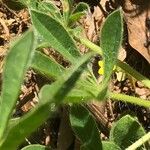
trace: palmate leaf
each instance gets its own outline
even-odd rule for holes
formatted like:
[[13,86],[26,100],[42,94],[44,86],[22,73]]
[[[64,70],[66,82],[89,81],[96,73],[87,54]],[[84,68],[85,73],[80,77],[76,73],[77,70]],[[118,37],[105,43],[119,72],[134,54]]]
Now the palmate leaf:
[[41,34],[46,41],[49,42],[50,46],[56,50],[63,55],[63,57],[67,60],[68,60],[73,63],[74,62],[74,58],[76,58],[80,56],[80,54],[73,40],[69,34],[66,30],[58,21],[51,17],[43,13],[33,10],[31,10],[31,18],[34,26],[39,34]]
[[[16,150],[19,144],[24,141],[24,138],[28,136],[49,117],[50,117],[51,113],[53,110],[54,105],[60,104],[68,93],[74,86],[79,77],[86,67],[87,64],[89,59],[90,59],[93,54],[87,54],[78,60],[78,63],[67,71],[63,75],[59,77],[57,82],[53,82],[55,83],[50,85],[45,85],[41,90],[39,96],[40,94],[40,101],[36,108],[32,110],[14,123],[7,131],[3,140],[0,144],[0,149],[5,150],[6,147],[11,149],[12,150]],[[13,137],[18,137],[16,138]]]
[[0,106],[0,136],[1,138],[3,134],[5,129],[6,129],[8,121],[10,117],[14,106],[15,106],[17,99],[25,73],[30,64],[34,51],[33,52],[34,47],[34,43],[33,32],[30,30],[25,34],[11,47],[10,51],[7,56],[6,59],[4,67],[3,78],[2,88]]
[[102,144],[100,138],[99,132],[95,121],[90,113],[86,108],[81,105],[73,105],[71,108],[70,115],[70,119],[71,125],[73,129],[73,130],[80,140],[81,140],[82,144],[82,149],[87,150],[94,150],[94,149],[98,150],[102,150]]

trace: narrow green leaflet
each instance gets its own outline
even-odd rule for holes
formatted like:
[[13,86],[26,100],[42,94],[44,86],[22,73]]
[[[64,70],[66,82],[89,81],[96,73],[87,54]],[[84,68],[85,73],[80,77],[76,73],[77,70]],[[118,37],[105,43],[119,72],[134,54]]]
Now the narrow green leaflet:
[[98,97],[98,99],[102,99],[106,96],[107,92],[107,89],[108,83],[110,79],[111,75],[113,71],[114,66],[116,63],[119,49],[121,45],[122,41],[123,27],[123,23],[121,11],[122,10],[118,9],[108,16],[101,30],[100,39],[100,45],[103,51],[102,54],[103,52],[104,70],[104,78],[102,83],[100,86],[100,93]]
[[16,150],[20,144],[24,141],[24,139],[32,133],[38,127],[45,121],[47,120],[50,115],[50,106],[48,103],[47,105],[43,105],[38,107],[31,111],[21,118],[15,122],[13,122],[11,128],[10,125],[6,132],[4,137],[0,144],[0,150],[7,150],[8,147],[12,149],[10,150]]
[[64,70],[64,68],[56,62],[50,58],[40,52],[36,51],[33,58],[31,65],[31,67],[40,73],[46,76],[46,77],[55,79],[60,76],[61,76]]
[[75,133],[81,141],[83,145],[82,146],[83,149],[90,150],[102,150],[102,144],[100,138],[100,136],[96,123],[92,117],[92,116],[88,110],[84,107],[81,105],[73,105],[71,108],[70,115],[70,119],[71,125]]
[[66,30],[58,21],[47,15],[40,12],[34,11],[36,10],[31,10],[31,18],[34,26],[39,33],[49,42],[50,46],[56,50],[60,53],[68,60],[71,62],[74,62],[74,58],[76,58],[80,55],[73,40],[69,34]]
[[108,141],[102,141],[102,148],[103,146],[102,150],[121,150],[121,148],[119,146],[112,142]]
[[[93,54],[87,54],[78,60],[78,63],[69,70],[66,73],[59,77],[58,82],[54,82],[53,84],[49,85],[45,85],[41,90],[39,96],[40,94],[40,102],[35,109],[34,109],[25,115],[17,121],[8,130],[0,144],[0,149],[5,150],[6,147],[11,147],[11,150],[16,150],[19,144],[24,141],[24,138],[30,135],[31,131],[32,132],[46,120],[53,113],[50,113],[54,110],[56,105],[61,103],[70,90],[74,87],[74,85],[85,68],[89,60]],[[13,138],[16,137],[18,138]]]
[[49,148],[48,148],[45,146],[37,144],[31,144],[33,145],[29,145],[21,149],[22,150],[53,150]]
[[7,126],[8,121],[11,115],[13,108],[16,103],[18,95],[20,91],[21,86],[24,76],[25,73],[30,64],[32,56],[33,56],[33,51],[34,39],[33,32],[30,30],[25,34],[11,47],[10,51],[7,56],[5,62],[3,76],[2,90],[1,94],[0,109],[0,136],[1,138],[3,134],[5,129]]
[[[115,123],[114,124],[110,132],[110,140],[114,142],[116,144],[122,149],[124,149],[131,145],[140,138],[144,135],[145,135],[145,133],[144,129],[137,120],[137,119],[134,118],[129,115],[127,115],[123,117]],[[139,149],[141,150],[144,148],[142,147]]]
[[100,39],[100,45],[103,51],[104,67],[104,78],[108,80],[109,80],[110,77],[117,60],[118,52],[122,42],[123,26],[123,21],[121,11],[122,10],[118,9],[108,16],[101,30]]

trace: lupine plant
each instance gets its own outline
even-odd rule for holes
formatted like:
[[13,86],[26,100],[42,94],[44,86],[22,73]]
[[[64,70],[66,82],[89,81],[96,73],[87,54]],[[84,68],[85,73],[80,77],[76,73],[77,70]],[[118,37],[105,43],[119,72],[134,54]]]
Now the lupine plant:
[[[117,59],[119,49],[122,43],[123,29],[123,17],[121,7],[108,16],[100,32],[100,43],[97,45],[82,37],[79,28],[76,27],[76,22],[86,13],[89,8],[86,3],[78,3],[75,7],[73,4],[73,0],[62,0],[63,11],[61,10],[51,2],[41,1],[30,1],[28,0],[23,3],[28,8],[31,18],[32,24],[31,28],[16,41],[12,45],[5,60],[2,83],[2,88],[0,100],[0,150],[16,150],[21,143],[34,131],[51,116],[56,109],[58,105],[66,103],[70,106],[70,120],[72,128],[75,134],[81,140],[81,149],[92,150],[120,150],[124,149],[133,150],[137,148],[140,149],[146,149],[150,146],[146,142],[150,138],[150,134],[146,133],[144,129],[138,121],[136,117],[128,115],[124,116],[115,122],[110,132],[109,141],[102,141],[100,138],[98,127],[93,117],[83,104],[90,101],[92,99],[99,101],[103,101],[109,99],[127,102],[146,107],[150,107],[150,102],[140,98],[122,94],[115,94],[109,90],[109,84],[114,67],[114,66],[118,66],[137,80],[143,83],[146,87],[150,88],[150,80],[139,73],[127,64]],[[42,75],[54,80],[53,83],[44,85],[39,92],[39,101],[35,108],[20,118],[12,118],[12,114],[16,104],[26,72],[30,67]],[[92,70],[92,60],[96,54],[101,55],[103,60],[103,78],[101,83],[98,82]],[[70,67],[66,68],[51,58],[42,53],[42,48],[51,47],[70,63]],[[89,48],[89,52],[83,55],[81,55],[80,51],[76,45],[77,41]],[[43,150],[47,147],[40,145],[29,145],[21,150]]]

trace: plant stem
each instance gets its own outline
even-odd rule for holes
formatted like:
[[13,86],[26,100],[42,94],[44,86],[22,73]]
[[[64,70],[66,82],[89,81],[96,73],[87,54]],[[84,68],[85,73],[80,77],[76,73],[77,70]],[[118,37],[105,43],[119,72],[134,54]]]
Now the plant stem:
[[102,55],[102,51],[101,47],[98,46],[92,42],[87,39],[83,38],[80,38],[80,39],[77,37],[76,37],[81,43],[89,48],[93,51],[101,55]]
[[147,141],[150,139],[150,132],[147,133],[147,134],[142,137],[130,146],[125,150],[135,150],[142,145]]
[[109,98],[114,99],[112,100],[127,102],[137,105],[146,107],[150,108],[150,101],[148,100],[146,100],[132,96],[127,95],[123,94],[119,94],[111,93],[110,91],[109,96]]
[[[150,80],[138,72],[127,64],[123,62],[122,62],[119,60],[117,60],[117,65],[127,73],[134,77],[135,79],[143,83],[146,87],[150,88]],[[83,38],[78,39],[80,38],[77,39],[81,41],[80,42],[89,48],[93,51],[101,55],[102,55],[102,51],[101,47],[98,46],[87,39]]]
[[150,88],[150,80],[138,72],[130,66],[128,64],[124,63],[119,60],[118,59],[117,65],[126,72],[130,74],[132,76],[139,81],[141,81],[146,87]]

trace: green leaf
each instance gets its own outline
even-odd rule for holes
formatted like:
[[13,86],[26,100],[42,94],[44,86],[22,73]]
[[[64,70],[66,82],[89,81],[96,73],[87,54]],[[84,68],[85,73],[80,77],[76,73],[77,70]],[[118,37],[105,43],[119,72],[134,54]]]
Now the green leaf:
[[71,62],[74,62],[74,58],[76,58],[80,55],[73,40],[69,34],[61,24],[57,21],[51,17],[47,15],[40,12],[34,11],[36,10],[31,10],[31,16],[33,24],[37,31],[49,42],[50,46],[62,54],[64,57],[65,58]]
[[63,20],[62,19],[62,16],[59,9],[58,10],[58,6],[57,8],[53,3],[49,1],[50,2],[46,2],[42,1],[44,2],[39,2],[39,3],[36,8],[36,10],[38,10],[52,16],[54,18],[58,20],[59,21]]
[[82,2],[78,3],[78,4],[75,9],[70,16],[69,21],[69,23],[73,23],[77,21],[84,15],[85,15],[89,8],[89,7],[86,3]]
[[[76,86],[71,90],[67,96],[64,101],[66,102],[77,103],[86,102],[90,100],[95,98],[96,99],[99,92],[98,88],[98,84],[97,81],[94,80],[92,75],[91,75],[89,71],[90,70],[86,70],[82,75],[78,81],[76,82]],[[89,67],[87,68],[89,69]]]
[[40,52],[38,52],[36,51],[33,58],[31,65],[31,67],[40,73],[46,76],[46,77],[55,79],[60,76],[61,76],[64,70],[65,69],[51,58],[48,57]]
[[31,144],[33,145],[29,145],[21,149],[22,150],[51,150],[45,146],[37,144]]
[[89,111],[84,107],[81,105],[73,105],[71,108],[70,115],[70,119],[71,125],[75,133],[81,141],[83,145],[82,144],[82,149],[84,146],[84,149],[89,150],[94,150],[92,149],[100,150],[102,149],[102,145],[101,143],[100,136],[96,123],[93,118]]
[[0,143],[0,148],[1,150],[5,150],[5,148],[11,148],[11,150],[16,150],[21,143],[23,142],[26,137],[30,135],[30,133],[31,133],[45,121],[47,120],[50,115],[50,105],[48,104],[46,105],[38,106],[34,109],[15,122],[13,122],[11,128],[10,125],[6,132],[4,138],[3,136],[3,140]]
[[[134,118],[129,115],[127,115],[123,117],[115,123],[114,124],[110,132],[110,140],[114,142],[116,144],[122,149],[124,149],[131,145],[132,144],[144,135],[145,135],[145,133],[144,129],[137,120],[137,119]],[[143,149],[141,148],[140,148],[141,150]]]
[[69,25],[70,25],[74,23],[80,19],[81,17],[85,15],[85,12],[77,12],[79,13],[72,14],[69,19]]
[[[51,94],[52,96],[54,91],[55,93],[54,86],[55,88],[55,89],[59,89],[63,82],[65,84],[61,87],[62,89],[63,90],[60,90],[58,94],[55,95],[55,103],[60,103],[58,102],[62,100],[60,99],[66,98],[63,96],[66,96],[67,98],[67,96],[71,90],[75,85],[75,82],[77,82],[77,79],[78,81],[81,74],[85,68],[87,63],[87,60],[90,59],[93,54],[94,53],[90,53],[85,55],[83,56],[85,57],[78,59],[78,64],[77,64],[64,72],[60,78],[54,83],[52,84],[54,85],[47,85],[43,87],[39,95],[43,99],[45,100],[41,101],[42,103],[48,101],[49,101],[49,100],[51,96]],[[72,73],[69,72],[74,72],[74,74]],[[66,82],[66,78],[68,79]],[[65,87],[66,90],[64,90]],[[82,62],[82,66],[81,64]],[[49,92],[50,91],[52,92]]]
[[79,2],[73,12],[73,14],[81,12],[84,12],[88,10],[89,8],[89,7],[86,3],[82,2]]
[[103,146],[102,150],[121,150],[121,148],[114,143],[109,141],[102,141],[102,148]]
[[30,30],[25,34],[11,47],[10,51],[7,56],[5,62],[3,76],[2,90],[1,94],[0,109],[0,114],[4,114],[0,116],[1,127],[0,130],[0,136],[1,138],[3,134],[5,129],[6,129],[8,121],[10,117],[14,106],[15,106],[21,86],[22,82],[24,78],[24,75],[30,64],[33,54],[33,42],[34,44],[33,32]]
[[110,77],[117,60],[118,52],[122,42],[123,27],[123,23],[121,11],[122,10],[118,9],[108,16],[102,28],[100,36],[100,45],[103,51],[104,65],[104,78],[108,80],[109,80]]
[[[5,134],[5,136],[1,142],[0,143],[0,149],[4,149],[7,147],[11,147],[11,150],[16,150],[19,144],[24,141],[25,136],[26,137],[45,121],[45,120],[49,118],[52,113],[55,109],[57,105],[58,104],[62,103],[63,100],[68,93],[74,86],[79,77],[84,70],[87,64],[89,59],[91,58],[92,54],[87,54],[78,60],[78,63],[69,70],[59,77],[58,82],[54,82],[53,84],[49,85],[45,85],[41,90],[39,95],[40,99],[39,103],[36,108],[33,109],[28,113],[18,120],[9,128]],[[16,138],[13,137],[18,137]]]
[[123,27],[123,23],[121,11],[122,10],[118,9],[108,16],[101,30],[100,39],[100,45],[103,51],[104,70],[104,78],[101,85],[100,86],[100,92],[98,98],[99,99],[104,99],[107,94],[107,90],[109,81],[112,73],[113,71],[114,65],[116,64],[117,60],[118,52],[122,42]]

